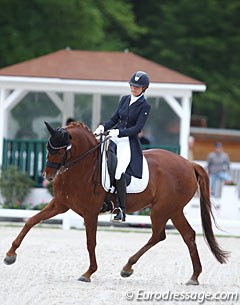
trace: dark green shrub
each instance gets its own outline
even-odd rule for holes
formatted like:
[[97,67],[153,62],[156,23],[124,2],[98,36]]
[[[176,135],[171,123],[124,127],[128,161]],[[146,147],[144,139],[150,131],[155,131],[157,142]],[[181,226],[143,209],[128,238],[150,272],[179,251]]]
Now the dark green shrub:
[[47,184],[47,189],[49,193],[53,196],[54,196],[53,189],[53,182],[52,181]]
[[36,205],[31,208],[33,210],[41,210],[49,204],[47,203],[39,203],[41,204]]
[[20,209],[24,199],[30,191],[31,187],[33,187],[33,182],[31,178],[26,174],[20,171],[14,166],[10,166],[5,170],[3,170],[0,179],[0,187],[2,195],[5,198],[4,207],[13,208],[19,207]]

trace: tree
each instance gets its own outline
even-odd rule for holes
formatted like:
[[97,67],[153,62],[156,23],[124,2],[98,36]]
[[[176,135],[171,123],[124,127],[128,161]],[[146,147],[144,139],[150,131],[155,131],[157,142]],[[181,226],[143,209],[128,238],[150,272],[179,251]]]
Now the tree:
[[150,0],[146,6],[145,1],[141,1],[134,0],[134,10],[136,13],[137,22],[147,30],[136,40],[132,40],[133,50],[141,55],[207,83],[208,89],[206,93],[194,96],[193,113],[197,114],[206,115],[209,119],[209,127],[216,127],[240,128],[240,123],[238,119],[240,111],[240,91],[237,83],[240,78],[240,32],[238,24],[240,9],[240,3],[236,0],[229,1],[211,0],[194,1],[186,0],[155,1]]
[[117,50],[127,48],[127,38],[138,35],[141,31],[134,21],[134,15],[131,10],[131,5],[122,0],[100,0],[96,1],[92,0],[50,0],[46,1],[42,0],[24,0],[20,1],[14,0],[0,0],[2,9],[0,11],[0,34],[1,38],[0,51],[0,67],[2,67],[29,59],[64,48],[68,46],[74,49],[103,50]]
[[240,31],[239,26],[240,4],[238,0],[225,1],[221,0],[204,0],[200,1],[184,0],[151,0],[147,1],[139,0],[43,0],[0,0],[1,7],[0,14],[0,34],[1,38],[0,51],[0,67],[16,63],[64,48],[68,46],[74,49],[101,50],[122,50],[129,48],[136,53],[154,61],[197,79],[206,82],[208,88],[206,93],[194,95],[193,104],[193,113],[208,116],[209,127],[240,128],[239,116],[240,110],[240,91],[238,81],[240,77]]

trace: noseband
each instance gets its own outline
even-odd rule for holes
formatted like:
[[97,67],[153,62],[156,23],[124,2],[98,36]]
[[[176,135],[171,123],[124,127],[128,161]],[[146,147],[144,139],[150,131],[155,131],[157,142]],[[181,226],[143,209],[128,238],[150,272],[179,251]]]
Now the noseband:
[[61,149],[65,148],[64,156],[63,157],[62,161],[58,163],[54,162],[50,162],[47,157],[47,161],[46,165],[51,168],[53,168],[57,170],[61,167],[64,166],[68,158],[68,154],[69,152],[71,153],[72,144],[70,143],[67,144],[63,146],[57,147],[53,146],[51,142],[51,137],[50,137],[47,144],[47,148],[50,154],[55,154]]

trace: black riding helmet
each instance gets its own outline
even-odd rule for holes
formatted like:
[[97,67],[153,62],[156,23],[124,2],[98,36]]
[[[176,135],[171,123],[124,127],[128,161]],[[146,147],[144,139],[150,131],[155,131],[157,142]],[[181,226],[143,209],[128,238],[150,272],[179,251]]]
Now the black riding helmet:
[[132,75],[130,79],[129,84],[136,87],[144,87],[148,88],[149,87],[149,83],[150,83],[149,77],[147,73],[142,71],[138,71],[136,72]]

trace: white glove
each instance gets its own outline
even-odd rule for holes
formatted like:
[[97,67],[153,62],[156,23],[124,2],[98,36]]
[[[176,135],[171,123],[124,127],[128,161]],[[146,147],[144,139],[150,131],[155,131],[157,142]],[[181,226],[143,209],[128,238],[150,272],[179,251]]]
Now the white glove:
[[103,133],[104,131],[104,126],[103,125],[99,125],[95,131],[94,132],[95,135],[99,135]]
[[117,137],[119,134],[119,129],[111,129],[113,130],[109,130],[109,136],[113,137]]

